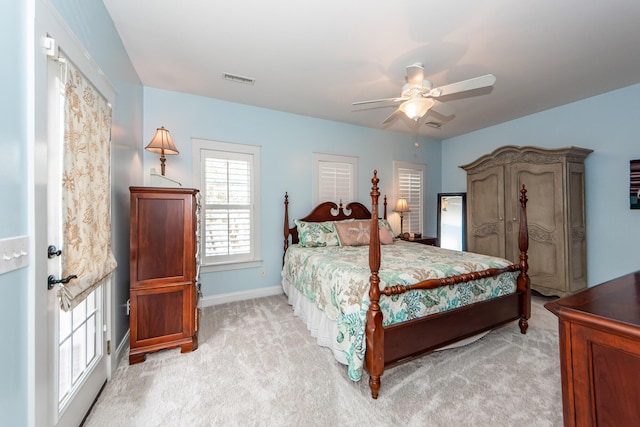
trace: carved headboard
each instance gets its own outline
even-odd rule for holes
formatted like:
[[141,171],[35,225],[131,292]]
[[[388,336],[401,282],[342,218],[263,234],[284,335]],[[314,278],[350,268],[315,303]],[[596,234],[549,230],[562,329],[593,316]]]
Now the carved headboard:
[[[299,220],[309,222],[337,221],[349,219],[371,219],[371,212],[366,206],[358,202],[352,202],[344,207],[341,202],[339,206],[332,202],[323,202],[317,206],[306,216]],[[298,234],[296,226],[289,228],[288,206],[289,204],[288,197],[288,193],[285,193],[284,202],[285,209],[284,222],[284,250],[286,251],[290,243],[294,244],[298,243]],[[384,200],[384,214],[383,218],[387,219],[387,199],[385,195]],[[288,241],[291,236],[291,242]]]

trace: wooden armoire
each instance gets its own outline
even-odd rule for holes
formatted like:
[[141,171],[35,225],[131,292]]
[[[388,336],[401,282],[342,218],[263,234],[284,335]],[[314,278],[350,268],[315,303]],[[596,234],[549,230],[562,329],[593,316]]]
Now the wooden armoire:
[[526,185],[528,201],[527,210],[529,237],[529,273],[532,288],[545,295],[567,296],[587,287],[585,201],[585,175],[584,160],[593,150],[575,147],[556,149],[546,149],[535,147],[503,146],[467,165],[460,166],[467,172],[467,242],[469,251],[506,258],[514,262],[518,261],[519,198],[522,185]]
[[146,187],[130,187],[130,349],[129,364],[144,362],[147,353],[180,346],[182,353],[198,349],[198,300],[199,292],[197,280],[198,265],[197,260],[197,231],[199,210],[198,189]]

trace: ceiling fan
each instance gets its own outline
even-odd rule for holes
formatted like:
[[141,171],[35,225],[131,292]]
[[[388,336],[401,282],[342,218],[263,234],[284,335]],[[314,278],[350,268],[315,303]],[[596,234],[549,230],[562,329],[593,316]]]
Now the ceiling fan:
[[431,110],[446,116],[451,116],[454,112],[452,108],[437,100],[436,98],[480,88],[492,86],[496,80],[495,76],[490,74],[458,82],[435,88],[430,81],[424,79],[424,69],[423,64],[414,64],[407,67],[406,83],[402,88],[401,96],[397,97],[354,102],[352,105],[360,105],[381,102],[391,102],[396,103],[401,102],[397,110],[384,120],[382,124],[386,124],[396,119],[399,114],[404,113],[408,118],[417,122]]

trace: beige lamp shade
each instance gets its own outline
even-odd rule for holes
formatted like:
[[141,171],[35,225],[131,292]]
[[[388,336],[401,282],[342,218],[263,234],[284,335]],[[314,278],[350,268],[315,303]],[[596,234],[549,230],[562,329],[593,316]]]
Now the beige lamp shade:
[[161,128],[157,128],[155,135],[150,142],[144,149],[148,151],[161,154],[161,174],[165,176],[165,154],[173,155],[180,154],[173,142],[169,131],[162,126]]
[[417,98],[413,98],[404,102],[399,106],[399,110],[401,111],[409,118],[416,121],[423,117],[433,105],[434,101],[432,99],[419,97]]
[[407,201],[405,197],[400,197],[397,202],[394,211],[399,213],[410,212],[410,210]]

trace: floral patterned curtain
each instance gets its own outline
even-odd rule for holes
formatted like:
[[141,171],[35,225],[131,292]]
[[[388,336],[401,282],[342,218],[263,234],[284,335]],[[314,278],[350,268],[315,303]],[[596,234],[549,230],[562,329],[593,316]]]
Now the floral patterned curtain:
[[64,124],[64,143],[62,189],[62,232],[63,238],[62,277],[78,276],[67,284],[60,286],[59,295],[61,308],[67,312],[84,300],[94,289],[110,278],[117,264],[111,249],[110,184],[110,150],[111,108],[107,101],[80,72],[73,64],[68,63],[65,91]]

